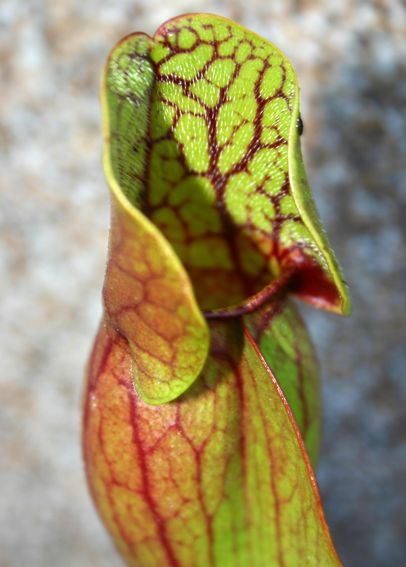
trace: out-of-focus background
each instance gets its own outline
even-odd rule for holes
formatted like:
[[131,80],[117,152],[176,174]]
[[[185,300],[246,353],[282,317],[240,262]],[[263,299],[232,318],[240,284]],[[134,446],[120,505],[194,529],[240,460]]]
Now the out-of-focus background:
[[94,510],[85,485],[80,452],[80,398],[84,366],[101,311],[100,298],[108,230],[108,198],[101,165],[100,112],[98,98],[99,77],[108,51],[121,36],[137,29],[152,33],[162,21],[183,12],[206,11],[228,16],[275,42],[294,62],[301,82],[304,129],[303,142],[308,172],[320,212],[349,283],[354,303],[353,317],[345,319],[305,309],[320,356],[323,380],[325,434],[318,477],[329,524],[338,550],[346,567],[406,565],[404,483],[406,476],[405,421],[406,383],[406,281],[405,208],[406,118],[406,15],[403,0],[332,0],[323,3],[310,0],[241,0],[192,2],[184,0],[0,0],[0,77],[1,301],[0,444],[0,567],[108,567],[122,565]]

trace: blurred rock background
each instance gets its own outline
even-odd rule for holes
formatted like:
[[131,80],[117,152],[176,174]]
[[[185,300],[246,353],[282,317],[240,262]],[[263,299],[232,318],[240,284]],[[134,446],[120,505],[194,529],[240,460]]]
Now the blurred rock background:
[[406,15],[403,0],[332,0],[322,3],[311,0],[241,0],[192,2],[184,0],[0,0],[0,110],[1,267],[0,480],[0,567],[108,567],[122,565],[100,524],[87,492],[80,455],[80,401],[83,370],[101,311],[100,297],[108,229],[108,198],[101,166],[101,142],[98,88],[100,74],[108,51],[121,36],[137,29],[152,33],[162,21],[185,11],[207,11],[227,15],[273,41],[294,61],[300,79],[305,130],[303,139],[307,168],[320,212],[352,290],[354,313],[349,320],[305,309],[322,363],[325,422],[324,444],[318,476],[326,512],[336,545],[346,567],[406,565],[404,481],[406,476],[405,421],[406,381],[405,321],[406,263],[405,227],[406,99]]

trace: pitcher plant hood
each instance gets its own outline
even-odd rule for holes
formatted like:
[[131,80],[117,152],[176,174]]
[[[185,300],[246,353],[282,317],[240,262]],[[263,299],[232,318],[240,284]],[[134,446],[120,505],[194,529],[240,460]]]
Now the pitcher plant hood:
[[296,75],[290,62],[274,45],[236,24],[218,16],[196,15],[178,17],[162,25],[152,38],[140,32],[124,37],[111,52],[104,73],[101,92],[104,129],[104,167],[112,195],[112,221],[110,255],[104,292],[106,312],[117,330],[128,339],[134,358],[134,379],[138,393],[149,403],[163,403],[177,398],[195,381],[207,359],[209,334],[205,317],[232,316],[252,311],[283,289],[315,306],[338,313],[349,313],[349,297],[337,263],[324,234],[307,182],[300,149],[299,90]]
[[328,311],[346,315],[350,308],[348,293],[339,268],[324,233],[306,180],[300,146],[301,124],[297,78],[290,62],[273,44],[227,19],[207,14],[190,14],[167,21],[152,37],[139,32],[123,38],[110,53],[103,76],[101,92],[104,136],[104,168],[111,194],[112,211],[108,258],[104,289],[104,313],[88,368],[84,407],[83,446],[88,480],[94,501],[121,554],[131,567],[337,567],[341,565],[328,532],[312,467],[317,461],[320,433],[320,403],[317,365],[311,340],[292,297]]

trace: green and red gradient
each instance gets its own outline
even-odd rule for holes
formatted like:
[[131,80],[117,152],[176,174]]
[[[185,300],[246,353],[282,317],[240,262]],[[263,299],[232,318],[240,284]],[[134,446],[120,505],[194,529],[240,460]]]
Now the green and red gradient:
[[138,33],[125,37],[110,53],[101,85],[105,141],[104,166],[112,197],[111,235],[104,291],[105,314],[89,364],[84,410],[84,453],[89,484],[96,506],[124,558],[133,567],[280,567],[340,566],[326,525],[310,462],[317,462],[320,422],[317,367],[311,341],[289,294],[326,310],[346,314],[350,308],[346,287],[322,229],[306,180],[300,149],[299,89],[292,65],[275,46],[229,20],[212,15],[196,14],[176,18],[162,25],[153,37]]

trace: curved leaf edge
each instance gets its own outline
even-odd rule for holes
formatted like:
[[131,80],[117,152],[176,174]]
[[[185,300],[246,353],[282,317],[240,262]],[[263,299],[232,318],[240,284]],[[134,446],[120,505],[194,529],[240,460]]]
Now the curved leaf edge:
[[197,302],[192,284],[185,268],[170,243],[157,228],[130,200],[124,193],[115,178],[110,157],[109,144],[110,123],[109,118],[106,83],[108,66],[113,53],[121,44],[133,37],[150,37],[143,33],[137,32],[123,37],[111,50],[107,60],[101,80],[100,97],[102,112],[102,127],[104,143],[103,154],[103,166],[106,179],[111,194],[123,211],[137,224],[141,225],[146,232],[150,233],[159,244],[161,251],[169,260],[179,274],[181,279],[185,284],[184,294],[190,298],[190,305],[196,324],[205,330],[205,338],[201,345],[205,353],[204,360],[195,375],[193,380],[185,384],[183,389],[169,396],[157,398],[150,398],[143,390],[136,379],[137,390],[141,398],[148,404],[157,405],[172,401],[184,393],[199,375],[203,367],[208,354],[210,343],[210,334],[207,322]]
[[301,434],[291,409],[277,380],[269,366],[260,351],[256,343],[246,325],[244,323],[244,334],[247,340],[251,345],[266,371],[279,396],[280,401],[283,406],[293,430],[308,473],[308,475],[315,500],[318,514],[326,539],[329,543],[330,548],[336,561],[337,567],[344,567],[339,558],[333,543],[328,525],[324,513],[320,493],[314,472]]
[[[288,155],[289,165],[288,169],[293,198],[306,226],[311,234],[319,249],[327,266],[328,272],[338,292],[340,303],[336,305],[325,306],[316,301],[311,302],[315,308],[322,308],[340,315],[349,315],[351,311],[351,303],[349,293],[340,267],[333,251],[329,243],[327,235],[322,223],[314,200],[311,194],[304,166],[300,142],[300,135],[298,131],[297,124],[300,117],[300,89],[295,71],[295,85],[296,93],[289,135],[289,146]],[[294,68],[290,60],[286,58],[290,65]]]

